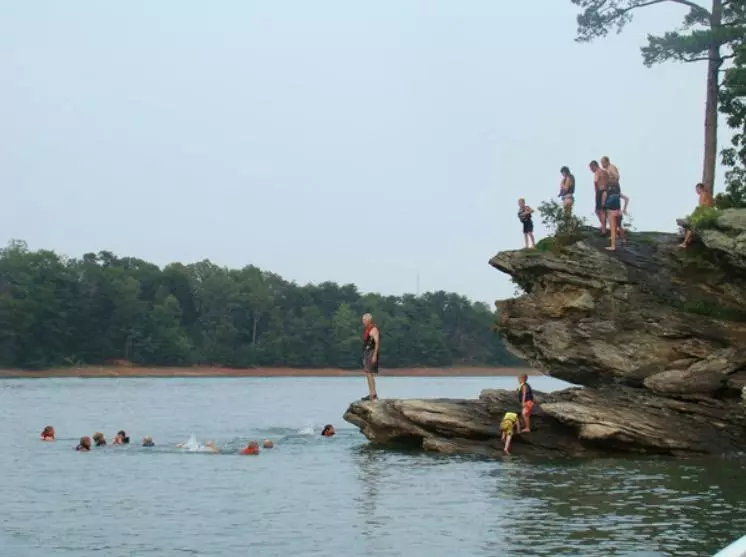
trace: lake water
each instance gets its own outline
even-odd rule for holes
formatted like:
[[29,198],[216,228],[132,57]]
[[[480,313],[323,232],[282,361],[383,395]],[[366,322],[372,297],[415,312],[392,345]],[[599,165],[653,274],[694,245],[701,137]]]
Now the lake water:
[[[371,449],[358,431],[340,418],[350,401],[366,393],[363,377],[343,378],[44,379],[0,381],[0,467],[3,483],[0,517],[0,555],[9,557],[156,556],[378,556],[382,557],[557,556],[707,556],[746,532],[746,478],[743,461],[644,459],[568,461],[525,461],[518,457],[490,461]],[[378,380],[384,397],[475,397],[482,388],[515,388],[515,378],[385,378]],[[126,429],[134,444],[79,453],[73,450],[78,438],[101,430],[110,439],[118,429]],[[226,451],[220,454],[187,453],[174,448],[193,434],[201,441],[212,439]],[[255,458],[234,452],[249,439],[273,438],[277,446]],[[57,428],[56,443],[40,443],[38,433],[48,422]],[[533,387],[549,391],[561,384],[548,378],[533,378]],[[329,422],[337,426],[337,437],[320,439],[320,426]],[[148,450],[137,445],[143,436],[152,435],[158,447]]]

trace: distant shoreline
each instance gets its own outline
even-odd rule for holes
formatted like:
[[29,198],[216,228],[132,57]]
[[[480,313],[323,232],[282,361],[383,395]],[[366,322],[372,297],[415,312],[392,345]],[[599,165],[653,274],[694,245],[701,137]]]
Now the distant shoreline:
[[[0,369],[0,378],[76,378],[175,377],[291,377],[355,377],[363,375],[362,371],[327,368],[302,369],[298,368],[255,368],[239,369],[208,367],[128,367],[106,366],[87,366],[85,367],[29,371],[13,369]],[[382,369],[380,375],[385,377],[515,377],[524,373],[531,376],[542,375],[536,371],[528,368],[506,368],[472,367],[465,366],[449,368],[412,368]]]

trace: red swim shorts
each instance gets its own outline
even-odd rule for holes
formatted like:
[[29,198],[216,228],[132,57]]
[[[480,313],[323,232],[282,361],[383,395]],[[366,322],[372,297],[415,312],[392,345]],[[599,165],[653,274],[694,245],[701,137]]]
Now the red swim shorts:
[[527,415],[531,414],[534,404],[535,403],[531,400],[524,402],[524,411]]

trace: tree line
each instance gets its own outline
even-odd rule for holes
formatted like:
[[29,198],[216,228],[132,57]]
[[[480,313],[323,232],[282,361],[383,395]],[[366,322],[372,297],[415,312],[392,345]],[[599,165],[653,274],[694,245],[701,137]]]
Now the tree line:
[[520,365],[491,330],[495,315],[486,304],[473,302],[461,295],[440,291],[420,295],[389,296],[360,293],[354,285],[329,282],[301,286],[251,265],[238,270],[220,267],[207,260],[188,265],[174,263],[161,267],[134,257],[117,257],[111,252],[88,253],[79,258],[67,258],[47,250],[30,251],[24,242],[14,241],[0,251],[0,368],[40,369],[76,365],[104,365],[121,360],[144,366],[213,365],[231,367],[360,368],[361,355],[361,314],[371,312],[382,333],[381,364],[383,368],[467,365],[505,366]]
[[702,183],[713,194],[718,150],[717,142],[718,114],[723,114],[727,125],[733,129],[731,145],[721,151],[722,163],[726,167],[725,190],[716,196],[716,205],[721,208],[746,206],[746,0],[570,0],[581,9],[577,19],[578,27],[576,41],[587,42],[608,35],[611,31],[621,32],[638,11],[665,7],[681,11],[681,23],[676,29],[660,35],[648,35],[648,42],[640,49],[646,66],[668,61],[689,63],[704,62],[706,99],[704,119],[704,145]]

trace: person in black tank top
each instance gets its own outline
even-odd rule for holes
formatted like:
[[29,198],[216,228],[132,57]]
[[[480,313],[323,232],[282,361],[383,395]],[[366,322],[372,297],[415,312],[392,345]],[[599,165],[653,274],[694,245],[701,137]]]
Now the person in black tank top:
[[362,339],[363,349],[362,360],[362,364],[366,377],[369,390],[369,395],[362,398],[362,400],[378,400],[376,388],[375,377],[378,373],[379,369],[380,334],[377,326],[373,323],[373,319],[371,313],[367,313],[362,316],[362,322],[364,329]]
[[[518,202],[519,208],[518,213],[518,217],[523,226],[525,248],[535,247],[535,239],[533,233],[534,226],[533,224],[532,217],[533,209],[526,204],[524,198],[519,198]],[[529,240],[531,245],[529,247]]]

